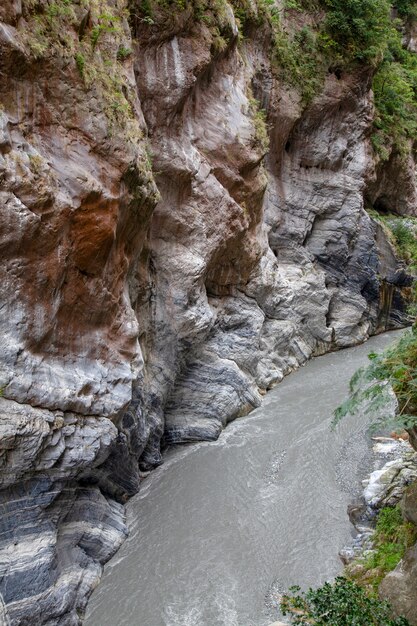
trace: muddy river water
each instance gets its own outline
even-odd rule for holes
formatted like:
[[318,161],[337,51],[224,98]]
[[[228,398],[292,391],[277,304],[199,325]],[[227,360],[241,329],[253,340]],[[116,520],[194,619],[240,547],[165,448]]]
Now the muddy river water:
[[167,452],[165,463],[144,481],[141,492],[128,503],[130,536],[106,568],[101,583],[92,596],[87,613],[86,626],[266,626],[278,618],[278,592],[292,584],[316,585],[338,574],[342,566],[337,553],[351,538],[352,531],[346,512],[347,505],[359,488],[370,460],[363,417],[346,417],[335,433],[329,428],[333,410],[347,396],[349,379],[356,369],[367,362],[367,353],[386,347],[400,333],[394,332],[373,338],[363,345],[313,359],[267,394],[261,407],[228,426],[217,442],[181,446]]

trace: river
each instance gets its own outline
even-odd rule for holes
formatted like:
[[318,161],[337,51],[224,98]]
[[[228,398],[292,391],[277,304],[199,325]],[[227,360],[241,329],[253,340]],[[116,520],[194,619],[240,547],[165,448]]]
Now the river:
[[401,331],[373,337],[366,344],[313,359],[267,394],[261,407],[228,426],[217,442],[180,446],[167,452],[164,465],[154,471],[144,482],[140,493],[129,502],[127,508],[130,536],[116,555],[105,568],[102,581],[90,600],[85,626],[266,626],[279,617],[277,608],[279,591],[292,584],[317,585],[337,575],[342,567],[337,553],[352,537],[346,510],[369,466],[370,458],[363,417],[346,417],[335,433],[329,428],[333,410],[347,396],[349,379],[356,369],[367,362],[367,353],[385,348]]

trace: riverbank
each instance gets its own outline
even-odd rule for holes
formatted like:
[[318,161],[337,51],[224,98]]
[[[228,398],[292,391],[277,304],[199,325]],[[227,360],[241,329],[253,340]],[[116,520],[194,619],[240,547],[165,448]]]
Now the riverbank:
[[410,332],[404,333],[400,340],[382,354],[370,353],[367,367],[359,369],[349,382],[350,394],[336,410],[332,426],[341,425],[341,418],[365,416],[370,431],[393,429],[390,437],[383,433],[373,437],[374,470],[363,482],[363,493],[348,509],[350,519],[356,531],[355,540],[339,554],[346,566],[342,576],[323,586],[303,592],[298,586],[282,597],[281,606],[284,616],[290,616],[291,623],[327,624],[331,626],[350,626],[354,624],[374,624],[380,626],[417,626],[417,620],[417,398],[416,384],[417,344],[417,329],[414,325]]
[[346,626],[370,624],[377,626],[413,626],[417,623],[415,571],[410,571],[410,563],[416,570],[417,522],[417,454],[408,442],[407,432],[399,436],[394,433],[392,437],[373,437],[374,471],[363,482],[363,495],[348,507],[349,516],[356,531],[356,536],[353,543],[341,551],[340,555],[345,567],[342,575],[319,587],[304,591],[298,586],[292,587],[278,599],[284,617],[291,622],[278,621],[268,626],[287,626],[291,624],[318,624],[332,626]]
[[383,507],[395,507],[401,500],[408,485],[417,480],[417,454],[406,438],[382,437],[373,437],[374,469],[363,482],[363,492],[361,497],[348,506],[348,515],[356,533],[353,543],[340,550],[340,556],[343,563],[348,565],[363,554],[372,544],[372,538],[378,513]]
[[412,626],[417,625],[417,579],[415,575],[417,571],[417,454],[407,440],[385,437],[377,437],[373,446],[376,468],[364,483],[363,498],[349,506],[349,517],[357,533],[354,543],[341,551],[341,558],[346,565],[345,574],[348,578],[362,586],[372,595],[376,594],[382,599],[388,600],[396,614],[405,616]]

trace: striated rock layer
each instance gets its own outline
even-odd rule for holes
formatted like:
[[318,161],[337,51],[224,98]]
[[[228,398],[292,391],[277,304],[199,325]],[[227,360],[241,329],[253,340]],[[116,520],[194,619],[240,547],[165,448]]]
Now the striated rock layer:
[[[126,534],[122,503],[138,489],[142,472],[161,462],[161,445],[216,438],[229,421],[259,405],[263,394],[312,355],[362,342],[371,334],[406,324],[405,299],[410,282],[383,230],[364,210],[364,198],[385,207],[393,194],[393,178],[404,181],[398,212],[415,211],[414,163],[390,160],[386,169],[375,163],[369,143],[373,104],[368,70],[352,74],[328,73],[322,89],[306,107],[297,92],[281,82],[269,59],[270,33],[261,26],[240,42],[232,8],[226,3],[218,25],[224,36],[188,11],[163,10],[146,20],[135,4],[129,17],[125,0],[50,2],[46,0],[4,0],[0,9],[0,105],[1,317],[0,410],[1,496],[0,586],[4,624],[79,625],[89,594],[99,579],[102,564],[112,555]],[[267,129],[258,108],[267,110]]]

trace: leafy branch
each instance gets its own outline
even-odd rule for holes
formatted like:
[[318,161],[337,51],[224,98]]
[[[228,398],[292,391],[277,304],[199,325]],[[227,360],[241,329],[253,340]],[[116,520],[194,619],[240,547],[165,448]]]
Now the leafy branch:
[[[396,344],[385,351],[381,354],[371,353],[367,356],[371,362],[368,366],[357,371],[350,381],[350,387],[351,395],[343,404],[336,409],[332,423],[333,427],[345,416],[354,412],[361,406],[365,406],[365,413],[373,415],[373,426],[413,429],[417,426],[417,327],[415,323],[411,330],[406,332]],[[389,400],[390,389],[394,391],[398,404],[398,411],[394,418],[388,417],[384,414],[380,415],[380,411]]]
[[343,577],[339,577],[332,583],[326,582],[323,586],[317,589],[310,589],[306,592],[301,592],[299,587],[290,588],[291,593],[283,596],[281,603],[281,608],[284,615],[289,616],[294,626],[394,626],[409,626],[409,622],[403,617],[393,618],[389,604],[374,597],[368,596],[365,590],[355,583]]

